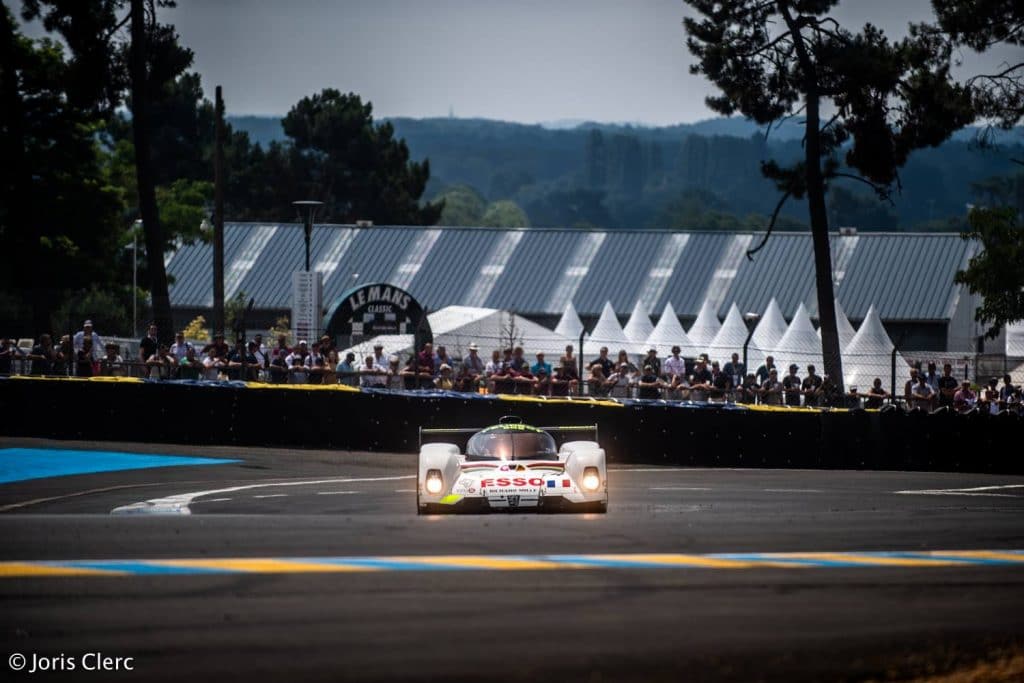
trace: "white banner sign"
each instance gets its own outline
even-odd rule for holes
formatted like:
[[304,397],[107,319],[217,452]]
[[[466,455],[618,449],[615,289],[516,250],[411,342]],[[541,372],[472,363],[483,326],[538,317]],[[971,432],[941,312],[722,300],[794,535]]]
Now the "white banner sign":
[[321,321],[322,273],[318,271],[295,271],[292,277],[292,286],[293,290],[291,328],[293,332],[295,344],[301,340],[307,340],[311,344],[319,338]]

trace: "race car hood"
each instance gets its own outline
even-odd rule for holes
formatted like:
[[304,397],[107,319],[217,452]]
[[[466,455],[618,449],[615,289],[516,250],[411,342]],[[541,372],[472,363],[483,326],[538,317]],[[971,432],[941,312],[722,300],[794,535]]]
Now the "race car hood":
[[485,498],[493,505],[500,505],[511,497],[521,507],[536,505],[542,496],[558,496],[573,499],[579,497],[581,492],[576,483],[565,470],[564,463],[556,461],[517,461],[513,462],[469,462],[461,464],[459,475],[452,485],[451,496],[460,498]]

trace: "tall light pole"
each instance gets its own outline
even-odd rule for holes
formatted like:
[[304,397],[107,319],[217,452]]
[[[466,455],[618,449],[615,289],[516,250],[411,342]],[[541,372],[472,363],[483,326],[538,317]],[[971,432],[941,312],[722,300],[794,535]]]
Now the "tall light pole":
[[133,276],[132,299],[132,309],[133,313],[132,320],[132,333],[133,337],[138,337],[137,314],[137,245],[138,235],[142,228],[143,224],[141,219],[134,220],[133,229]]
[[301,212],[305,213],[304,220],[305,254],[305,271],[310,272],[310,255],[313,220],[316,210],[325,203],[313,200],[299,200],[291,203]]

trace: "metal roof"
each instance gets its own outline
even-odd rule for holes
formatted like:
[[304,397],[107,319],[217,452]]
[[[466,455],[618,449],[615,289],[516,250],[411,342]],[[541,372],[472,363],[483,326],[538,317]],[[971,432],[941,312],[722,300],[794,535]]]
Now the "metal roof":
[[[625,316],[639,299],[656,315],[671,301],[679,316],[694,318],[705,299],[712,301],[723,318],[734,301],[741,311],[762,311],[774,295],[788,320],[802,302],[816,316],[813,254],[810,233],[775,233],[752,261],[744,257],[746,249],[759,243],[763,234],[750,232],[646,231],[315,225],[311,243],[311,266],[324,273],[324,304],[329,305],[346,289],[363,282],[390,281],[409,290],[431,311],[450,305],[486,306],[531,314],[560,315],[570,300],[582,316],[598,316],[605,301],[610,301],[618,314]],[[975,246],[954,233],[861,233],[832,238],[836,295],[851,320],[861,320],[873,303],[884,320],[939,321],[950,319],[958,290],[952,277],[974,252]],[[254,298],[258,309],[287,309],[291,301],[291,272],[304,266],[304,235],[298,224],[230,223],[225,226],[225,296],[241,291]],[[212,305],[212,247],[204,244],[182,246],[169,260],[168,271],[175,278],[170,293],[175,307],[205,308]]]

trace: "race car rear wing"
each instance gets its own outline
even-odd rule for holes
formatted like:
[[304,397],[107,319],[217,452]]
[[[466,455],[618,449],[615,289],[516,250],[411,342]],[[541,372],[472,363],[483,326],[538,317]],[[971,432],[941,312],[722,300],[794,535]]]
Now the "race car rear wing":
[[[472,435],[487,427],[459,428],[421,428],[419,430],[419,445],[423,446],[423,436],[446,435]],[[547,432],[569,433],[584,432],[592,432],[594,436],[594,440],[598,442],[598,424],[591,425],[561,426],[544,426],[535,428]]]

